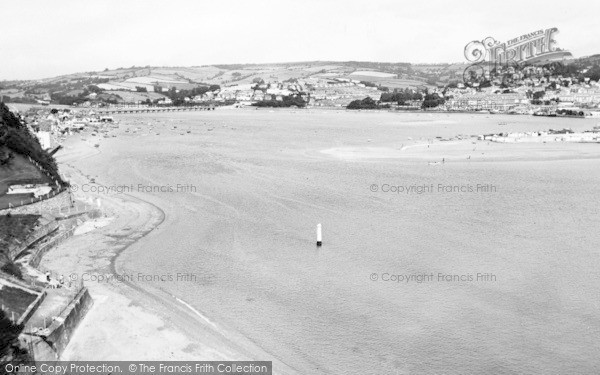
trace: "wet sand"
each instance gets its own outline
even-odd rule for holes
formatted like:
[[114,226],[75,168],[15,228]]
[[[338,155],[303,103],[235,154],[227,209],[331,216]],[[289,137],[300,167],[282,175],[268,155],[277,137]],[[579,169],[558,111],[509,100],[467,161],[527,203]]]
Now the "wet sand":
[[[60,360],[249,360],[266,357],[265,353],[248,340],[217,327],[198,312],[173,296],[147,286],[143,287],[127,279],[114,278],[109,281],[110,276],[125,275],[119,264],[119,255],[133,244],[143,247],[143,241],[151,241],[153,234],[165,220],[164,211],[151,203],[129,195],[99,195],[78,192],[74,195],[80,199],[100,199],[103,218],[84,223],[72,238],[48,252],[41,261],[44,267],[58,273],[64,273],[72,281],[83,279],[94,300],[94,305],[79,327]],[[90,182],[90,177],[70,164],[73,160],[81,161],[100,152],[88,142],[72,140],[57,156],[61,171],[74,185],[81,186]],[[286,373],[286,366],[278,363],[278,368],[282,373]]]

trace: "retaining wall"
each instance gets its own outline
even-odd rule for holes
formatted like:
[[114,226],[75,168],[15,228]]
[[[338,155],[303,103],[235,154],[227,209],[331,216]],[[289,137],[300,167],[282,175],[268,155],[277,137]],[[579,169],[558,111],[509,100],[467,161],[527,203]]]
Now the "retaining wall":
[[19,254],[32,245],[46,236],[58,229],[59,226],[57,222],[51,222],[46,225],[37,229],[24,240],[21,244],[17,245],[9,246],[8,251],[9,258],[13,261],[17,258]]
[[69,306],[54,322],[49,328],[50,333],[46,338],[46,342],[48,342],[57,354],[60,357],[70,340],[77,327],[93,305],[93,300],[87,288],[83,287],[75,297],[69,305]]
[[69,190],[64,190],[54,196],[43,200],[17,207],[4,209],[0,210],[0,215],[12,214],[17,215],[30,215],[43,213],[49,211],[56,211],[66,209],[72,205]]
[[102,216],[100,210],[93,210],[81,214],[73,215],[67,219],[61,219],[65,221],[60,226],[60,232],[52,238],[46,243],[40,245],[31,250],[31,255],[28,261],[29,265],[35,268],[39,268],[39,264],[42,258],[49,250],[65,241],[72,236],[77,227],[77,221],[82,220],[84,221]]
[[63,232],[52,238],[49,242],[42,245],[32,250],[32,253],[28,263],[33,267],[37,268],[44,254],[54,247],[63,242],[67,239],[72,236],[75,229],[75,227]]

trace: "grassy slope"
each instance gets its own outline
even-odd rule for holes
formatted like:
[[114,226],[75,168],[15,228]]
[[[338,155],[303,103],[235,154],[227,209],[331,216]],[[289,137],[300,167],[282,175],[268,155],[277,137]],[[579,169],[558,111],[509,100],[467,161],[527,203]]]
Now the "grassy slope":
[[34,165],[30,163],[26,157],[13,153],[14,155],[8,165],[0,166],[0,209],[7,208],[9,203],[14,205],[19,204],[22,200],[26,200],[32,197],[32,194],[16,194],[6,195],[9,185],[35,183],[37,184],[48,183],[52,184],[52,181],[45,175],[38,170]]
[[[19,120],[4,104],[0,103],[0,146],[3,152],[10,148],[15,156],[9,162],[7,166],[0,167],[0,203],[5,203],[8,198],[5,193],[8,186],[12,183],[39,182],[49,182],[48,178],[42,174],[30,163],[26,157],[19,154],[19,149],[22,155],[30,155],[45,166],[50,172],[58,176],[57,169],[54,159],[42,150],[37,140]],[[0,216],[0,266],[5,266],[7,261],[6,251],[8,244],[17,239],[22,240],[29,232],[37,219],[37,216],[11,215],[13,216]]]
[[16,241],[14,240],[23,241],[27,236],[40,216],[34,215],[12,215],[10,216],[0,216],[0,269],[6,265],[9,261],[7,253],[8,245]]
[[0,304],[2,304],[9,307],[15,314],[19,314],[19,316],[24,313],[32,302],[34,302],[37,297],[37,295],[28,292],[20,288],[16,288],[5,286],[0,285]]
[[[153,77],[160,81],[161,79],[188,82],[191,87],[200,83],[225,85],[250,83],[253,79],[258,77],[268,80],[277,80],[282,81],[292,78],[305,78],[320,72],[333,73],[338,77],[351,78],[348,74],[356,70],[368,70],[373,68],[368,64],[341,62],[333,64],[329,62],[296,62],[298,63],[230,65],[220,66],[184,67],[158,67],[121,69],[85,74],[79,73],[43,80],[45,82],[51,82],[59,80],[83,78],[91,76],[98,76],[110,79],[110,83],[118,83],[139,77]],[[420,84],[418,81],[387,79],[391,87],[415,86]],[[236,77],[233,73],[238,73],[241,75]]]
[[28,156],[35,160],[49,173],[57,180],[62,182],[58,170],[55,160],[52,156],[42,149],[38,140],[21,121],[20,118],[9,110],[4,103],[0,103],[0,147],[11,149],[16,154]]
[[47,176],[40,172],[34,165],[29,162],[27,158],[17,154],[13,154],[14,156],[11,160],[8,165],[0,166],[0,199],[7,191],[9,186],[13,184],[38,183],[47,183],[51,182],[47,177]]

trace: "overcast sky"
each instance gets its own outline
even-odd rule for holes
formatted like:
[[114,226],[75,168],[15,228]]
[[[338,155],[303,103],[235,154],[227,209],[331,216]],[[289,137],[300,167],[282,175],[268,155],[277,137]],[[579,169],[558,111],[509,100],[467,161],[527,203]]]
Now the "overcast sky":
[[600,53],[600,44],[596,39],[600,33],[600,3],[590,0],[510,1],[386,0],[277,0],[192,1],[186,0],[84,0],[47,1],[27,0],[12,1],[0,0],[0,79],[28,79],[50,77],[69,73],[133,66],[191,66],[221,63],[253,63],[319,60],[348,60],[402,62],[464,62],[463,49],[468,42],[490,36],[503,41],[543,28],[558,27],[560,31],[556,38],[558,46],[570,50],[576,57]]

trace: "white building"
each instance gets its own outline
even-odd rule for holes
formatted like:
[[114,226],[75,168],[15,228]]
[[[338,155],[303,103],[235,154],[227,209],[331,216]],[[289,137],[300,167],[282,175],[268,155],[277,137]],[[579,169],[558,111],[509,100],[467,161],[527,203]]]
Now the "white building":
[[39,141],[42,148],[42,149],[46,150],[50,148],[51,148],[51,136],[49,131],[40,131],[35,134]]

